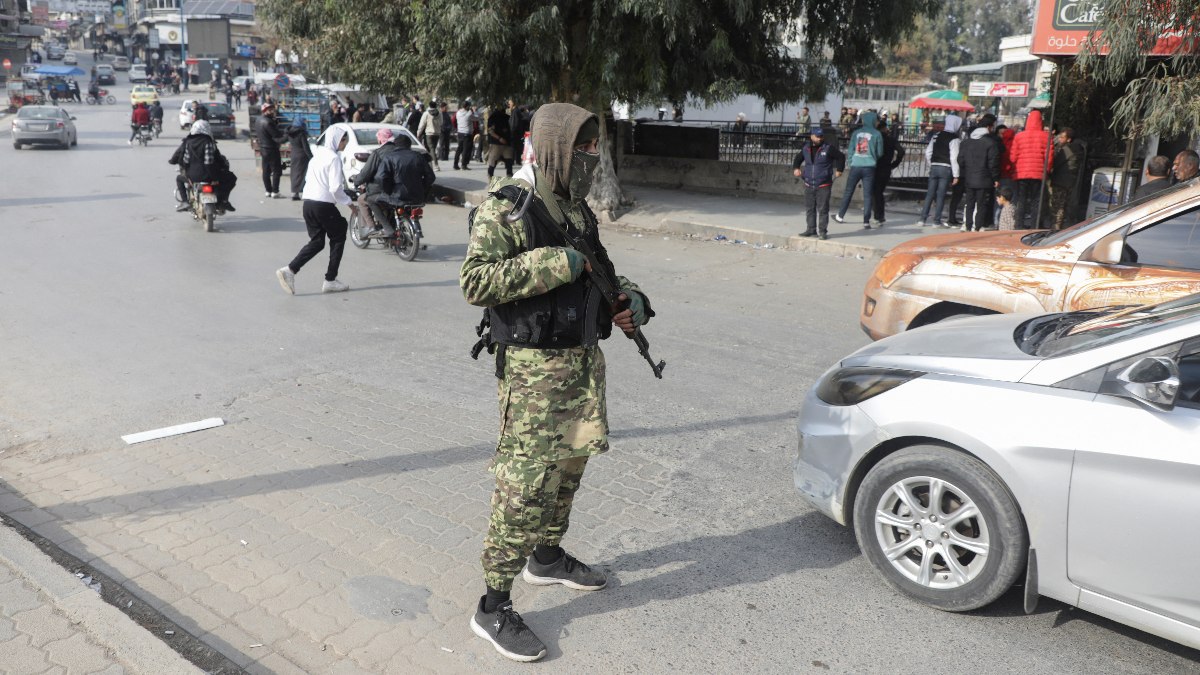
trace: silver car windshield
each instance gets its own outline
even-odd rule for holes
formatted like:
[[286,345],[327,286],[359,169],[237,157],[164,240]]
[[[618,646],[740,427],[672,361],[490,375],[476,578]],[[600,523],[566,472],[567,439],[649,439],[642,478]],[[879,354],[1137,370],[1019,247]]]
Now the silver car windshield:
[[1125,211],[1135,207],[1150,199],[1156,199],[1194,184],[1195,179],[1183,182],[1166,189],[1127,203],[1110,211],[1104,213],[1057,232],[1049,231],[1042,231],[1034,232],[1022,238],[1023,243],[1038,248],[1055,246],[1092,229],[1103,225],[1115,219],[1122,217]]
[[1020,324],[1013,335],[1017,345],[1025,353],[1042,357],[1055,357],[1077,353],[1130,338],[1150,330],[1200,317],[1200,293],[1157,305],[1111,307],[1040,316]]

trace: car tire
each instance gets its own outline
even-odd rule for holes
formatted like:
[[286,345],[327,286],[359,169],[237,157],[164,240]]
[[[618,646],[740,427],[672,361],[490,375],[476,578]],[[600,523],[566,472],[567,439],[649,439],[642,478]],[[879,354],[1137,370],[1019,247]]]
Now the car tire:
[[19,142],[14,141],[13,146],[15,150],[21,150],[23,145]]
[[[854,529],[860,549],[889,585],[915,601],[945,611],[968,611],[988,605],[1011,588],[1025,568],[1029,539],[1020,510],[1003,482],[985,463],[965,453],[940,446],[920,445],[900,450],[883,459],[867,473],[854,499]],[[933,493],[940,495],[936,510],[928,503]]]

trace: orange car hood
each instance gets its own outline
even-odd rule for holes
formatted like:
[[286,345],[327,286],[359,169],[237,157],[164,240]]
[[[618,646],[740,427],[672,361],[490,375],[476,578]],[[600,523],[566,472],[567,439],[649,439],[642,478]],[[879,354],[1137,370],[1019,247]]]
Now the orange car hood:
[[993,255],[1007,258],[1022,257],[1029,251],[1029,247],[1021,242],[1021,238],[1031,233],[1026,230],[995,231],[976,233],[965,233],[961,232],[931,235],[920,238],[895,246],[888,255],[900,253],[924,256],[930,254],[946,253],[979,256]]

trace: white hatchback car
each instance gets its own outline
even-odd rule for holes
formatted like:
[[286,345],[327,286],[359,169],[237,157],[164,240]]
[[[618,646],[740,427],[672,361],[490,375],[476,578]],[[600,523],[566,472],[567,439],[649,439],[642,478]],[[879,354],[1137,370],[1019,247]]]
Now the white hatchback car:
[[182,102],[180,110],[178,114],[178,122],[181,130],[188,130],[195,119],[195,111],[196,101],[189,99]]
[[[380,146],[376,137],[379,129],[388,128],[395,135],[403,134],[412,140],[412,149],[431,161],[425,148],[407,128],[399,125],[376,123],[339,123],[331,127],[338,127],[347,131],[349,139],[345,149],[342,153],[343,168],[347,183],[347,187],[351,187],[351,182],[366,162],[371,152]],[[316,145],[324,145],[325,131],[316,141]]]
[[1200,293],[1158,305],[1035,315],[1000,315],[951,320],[898,334],[857,350],[826,372],[806,396],[800,413],[795,485],[803,496],[837,522],[853,527],[861,550],[887,583],[913,600],[944,610],[964,611],[990,604],[1023,577],[1026,610],[1043,595],[1181,643],[1200,649],[1200,538],[1191,535],[1200,519],[1200,300]]

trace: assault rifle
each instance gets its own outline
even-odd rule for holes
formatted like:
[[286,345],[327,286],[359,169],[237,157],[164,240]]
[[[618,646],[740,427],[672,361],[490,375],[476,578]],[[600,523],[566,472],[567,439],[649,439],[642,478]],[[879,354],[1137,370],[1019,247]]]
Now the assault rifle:
[[[617,284],[616,279],[609,274],[609,268],[601,263],[584,236],[573,236],[565,228],[558,226],[570,244],[583,255],[590,268],[588,273],[593,284],[600,292],[614,310],[614,314],[619,313],[629,308],[630,304],[627,294],[624,300],[619,299],[623,292]],[[640,354],[650,365],[656,378],[662,379],[662,373],[666,366],[665,361],[660,360],[656,363],[649,351],[649,343],[639,327],[635,327],[634,332],[624,334],[634,341]]]
[[[616,314],[629,308],[630,304],[628,298],[621,300],[620,296],[623,292],[619,287],[615,278],[609,274],[609,268],[600,262],[594,250],[583,235],[573,236],[568,229],[545,214],[544,221],[552,223],[572,247],[583,255],[590,268],[589,273],[593,285],[599,290]],[[665,361],[659,360],[657,364],[649,352],[649,343],[639,327],[635,327],[633,332],[624,334],[634,341],[640,354],[650,365],[656,378],[662,379],[662,373],[666,365]],[[523,190],[519,195],[509,198],[515,203],[512,212],[505,217],[510,224],[521,220],[534,202],[533,190]],[[475,350],[471,356],[476,357],[479,350]]]

